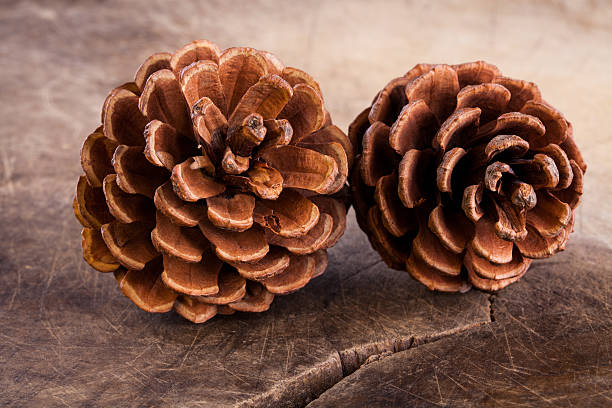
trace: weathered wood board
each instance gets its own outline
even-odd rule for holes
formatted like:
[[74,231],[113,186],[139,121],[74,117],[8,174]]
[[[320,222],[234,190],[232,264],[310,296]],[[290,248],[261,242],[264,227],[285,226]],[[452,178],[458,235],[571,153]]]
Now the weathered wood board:
[[[0,406],[303,406],[337,406],[371,397],[372,404],[471,405],[478,403],[605,406],[611,399],[610,297],[612,226],[612,189],[610,185],[612,130],[607,126],[612,98],[612,5],[605,1],[484,1],[235,2],[89,1],[0,2],[0,186]],[[197,327],[174,315],[145,315],[121,295],[112,276],[96,273],[81,260],[79,227],[72,215],[71,200],[79,169],[79,150],[84,137],[98,125],[101,105],[109,89],[130,79],[141,61],[155,51],[172,50],[195,38],[208,38],[223,46],[247,45],[276,52],[287,64],[303,68],[318,79],[335,123],[343,129],[389,79],[402,74],[418,62],[457,62],[484,59],[497,64],[505,74],[538,82],[545,98],[572,120],[576,137],[588,163],[584,200],[577,214],[576,232],[565,253],[549,261],[536,263],[523,281],[494,297],[475,290],[464,296],[432,294],[402,273],[386,269],[356,225],[351,212],[347,234],[330,254],[330,270],[299,293],[277,298],[267,314],[223,316]],[[361,367],[387,353],[394,355]]]

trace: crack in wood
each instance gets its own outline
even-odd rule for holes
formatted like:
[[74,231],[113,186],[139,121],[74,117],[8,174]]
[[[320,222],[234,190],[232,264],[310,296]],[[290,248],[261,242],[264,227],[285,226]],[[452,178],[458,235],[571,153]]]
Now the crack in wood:
[[488,296],[489,308],[489,317],[491,322],[495,322],[495,314],[494,303],[496,298],[494,293],[493,295],[493,293]]
[[[337,352],[337,356],[342,368],[342,375],[328,387],[318,394],[315,399],[309,401],[307,405],[319,398],[324,393],[346,377],[354,373],[364,367],[374,362],[385,358],[391,356],[396,353],[428,344],[456,335],[463,333],[493,322],[495,320],[479,322],[455,328],[432,335],[424,336],[411,336],[407,338],[392,339],[380,342],[372,343]],[[489,308],[491,309],[493,303],[490,295],[489,300]],[[365,350],[378,350],[375,352],[369,352]]]

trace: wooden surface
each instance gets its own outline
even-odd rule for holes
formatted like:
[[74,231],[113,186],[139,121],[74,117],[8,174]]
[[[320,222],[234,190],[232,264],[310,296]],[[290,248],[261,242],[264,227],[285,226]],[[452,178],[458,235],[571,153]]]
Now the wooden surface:
[[[607,123],[612,113],[612,4],[606,1],[546,1],[344,2],[169,2],[140,0],[132,2],[57,1],[19,2],[0,1],[0,141],[0,405],[20,407],[163,406],[303,406],[314,400],[311,406],[471,406],[481,404],[507,406],[609,406],[612,402],[610,283],[612,276],[612,193],[610,185],[612,131]],[[195,38],[209,38],[223,47],[247,45],[275,52],[288,64],[305,69],[318,79],[335,123],[344,128],[386,82],[419,62],[461,62],[483,58],[498,65],[505,74],[538,82],[546,100],[564,112],[574,125],[575,135],[589,165],[583,203],[577,213],[576,231],[566,251],[553,259],[535,263],[523,281],[494,296],[475,291],[463,296],[432,294],[400,272],[388,270],[370,248],[350,212],[348,233],[330,253],[329,271],[300,292],[276,299],[268,313],[253,315],[240,313],[195,326],[174,315],[145,315],[120,294],[112,277],[94,272],[81,260],[79,227],[69,208],[79,168],[79,148],[86,134],[97,126],[102,103],[109,89],[130,79],[142,60],[155,51],[173,50]]]
[[611,251],[600,244],[577,238],[572,248],[555,259],[538,263],[519,285],[512,286],[492,297],[491,312],[492,322],[462,333],[402,351],[364,366],[329,389],[307,407],[345,407],[362,406],[366,400],[368,407],[496,406],[610,407],[612,400],[612,356],[610,349],[612,334],[610,301]]

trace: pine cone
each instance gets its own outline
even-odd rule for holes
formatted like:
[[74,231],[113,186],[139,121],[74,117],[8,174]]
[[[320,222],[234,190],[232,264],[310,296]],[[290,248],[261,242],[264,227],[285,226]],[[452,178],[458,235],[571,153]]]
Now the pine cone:
[[353,154],[351,144],[342,130],[331,124],[318,83],[300,69],[285,67],[275,55],[249,48],[231,48],[221,52],[215,44],[197,40],[172,53],[152,54],[137,71],[134,81],[114,89],[104,101],[101,126],[85,139],[81,155],[83,174],[79,179],[73,208],[83,226],[82,243],[84,259],[98,271],[113,272],[123,293],[141,308],[152,313],[174,310],[192,322],[203,322],[218,313],[227,314],[237,311],[259,312],[267,310],[275,294],[285,294],[297,290],[326,270],[328,249],[342,236],[347,221],[344,201],[333,194],[344,188]]
[[549,257],[564,248],[574,224],[574,211],[580,199],[586,165],[573,139],[572,128],[560,112],[542,100],[538,87],[531,82],[503,77],[495,66],[481,61],[452,66],[419,64],[402,77],[394,79],[377,95],[371,106],[363,111],[349,127],[349,138],[358,152],[350,180],[354,206],[359,224],[368,235],[371,243],[390,267],[405,270],[430,289],[450,292],[467,290],[472,286],[492,292],[521,279],[533,259]]

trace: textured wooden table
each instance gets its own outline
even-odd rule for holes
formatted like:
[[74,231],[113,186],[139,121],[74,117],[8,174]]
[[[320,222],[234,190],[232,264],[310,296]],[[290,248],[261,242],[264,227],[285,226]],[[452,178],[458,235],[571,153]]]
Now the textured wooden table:
[[[494,2],[262,2],[139,2],[0,2],[0,240],[0,406],[30,407],[153,406],[382,406],[612,406],[612,319],[610,283],[612,276],[612,189],[610,185],[612,131],[607,123],[612,113],[612,4],[606,1]],[[193,325],[174,315],[145,315],[120,294],[112,277],[94,272],[81,260],[79,227],[69,207],[79,169],[78,151],[86,133],[97,126],[101,106],[108,89],[131,78],[140,61],[157,50],[172,50],[195,38],[209,38],[223,47],[248,45],[276,52],[287,64],[303,68],[319,80],[335,123],[344,128],[384,84],[418,62],[460,62],[484,58],[497,64],[505,74],[538,82],[546,99],[565,113],[574,125],[576,138],[588,163],[584,200],[578,212],[576,230],[564,254],[536,264],[522,281],[493,296],[475,290],[463,296],[431,294],[403,273],[386,269],[350,216],[348,232],[331,254],[327,273],[296,294],[277,298],[267,314],[223,316],[203,325]]]

